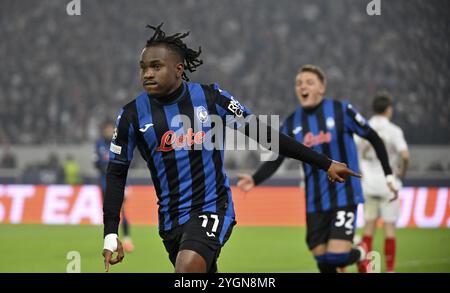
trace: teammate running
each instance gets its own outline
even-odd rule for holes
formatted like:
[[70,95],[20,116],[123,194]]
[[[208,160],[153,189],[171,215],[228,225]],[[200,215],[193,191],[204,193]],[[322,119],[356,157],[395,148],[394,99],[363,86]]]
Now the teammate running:
[[[356,147],[353,138],[354,133],[367,139],[374,148],[377,156],[381,163],[387,181],[393,190],[392,178],[392,172],[389,164],[387,152],[381,139],[351,104],[331,99],[324,99],[326,87],[325,75],[319,67],[312,65],[306,65],[300,68],[295,81],[295,89],[300,105],[284,122],[281,131],[314,150],[348,164],[349,168],[358,172],[359,167]],[[317,263],[320,272],[327,273],[336,273],[338,268],[363,261],[367,251],[361,247],[352,248],[352,242],[355,230],[357,204],[364,202],[360,180],[353,177],[343,183],[333,184],[326,172],[307,162],[303,166],[305,176],[307,244]],[[274,174],[284,160],[284,156],[279,156],[277,160],[264,163],[252,176],[245,174],[239,175],[238,185],[243,191],[247,192]]]

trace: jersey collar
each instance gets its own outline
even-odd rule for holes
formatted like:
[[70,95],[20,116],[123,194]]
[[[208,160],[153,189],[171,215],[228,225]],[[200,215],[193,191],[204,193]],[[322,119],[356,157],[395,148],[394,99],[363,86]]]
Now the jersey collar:
[[169,105],[174,104],[178,102],[182,99],[185,94],[186,90],[186,85],[184,81],[183,81],[181,85],[173,92],[170,94],[166,96],[161,96],[159,97],[148,94],[147,93],[148,97],[157,103],[163,105]]

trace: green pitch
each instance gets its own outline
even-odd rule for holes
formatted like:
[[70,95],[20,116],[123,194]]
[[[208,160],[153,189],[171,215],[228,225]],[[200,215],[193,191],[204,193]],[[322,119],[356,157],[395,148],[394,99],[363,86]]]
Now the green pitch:
[[[78,251],[81,257],[81,272],[103,272],[103,264],[101,253],[103,243],[102,238],[102,226],[62,226],[40,225],[14,225],[0,224],[0,250],[2,254],[0,265],[0,272],[65,272],[68,264],[67,255],[70,251]],[[314,262],[305,245],[305,229],[298,227],[236,227],[229,241],[225,246],[219,259],[219,272],[317,272]],[[450,229],[400,229],[397,235],[397,272],[450,272]],[[135,251],[126,255],[123,263],[112,267],[111,272],[172,272],[173,270],[157,232],[157,227],[139,226],[132,226],[132,236],[135,247]],[[375,250],[383,252],[382,232],[379,230],[374,246]],[[354,266],[347,271],[355,272]],[[382,259],[382,272],[384,269],[384,259]]]

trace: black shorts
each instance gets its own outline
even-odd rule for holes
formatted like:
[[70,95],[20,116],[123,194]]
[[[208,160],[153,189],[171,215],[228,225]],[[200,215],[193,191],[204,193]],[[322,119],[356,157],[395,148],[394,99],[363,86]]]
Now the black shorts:
[[321,244],[326,244],[331,239],[347,240],[352,242],[354,236],[356,224],[356,212],[357,208],[354,204],[353,206],[342,207],[335,210],[320,212],[307,213],[306,219],[307,229],[307,236],[306,238],[307,244],[310,250]]
[[236,223],[235,219],[223,215],[209,212],[205,212],[200,214],[192,215],[190,219],[185,223],[168,231],[160,231],[160,235],[162,239],[167,252],[168,252],[171,263],[175,266],[177,256],[179,251],[184,250],[192,250],[200,254],[204,259],[207,266],[207,272],[212,273],[217,272],[217,266],[216,262],[222,247],[230,237],[233,228]]

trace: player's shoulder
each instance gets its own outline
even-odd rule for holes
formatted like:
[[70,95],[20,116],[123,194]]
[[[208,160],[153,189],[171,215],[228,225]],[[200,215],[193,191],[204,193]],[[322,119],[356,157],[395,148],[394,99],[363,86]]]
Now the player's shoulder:
[[327,98],[323,99],[323,104],[332,108],[335,112],[338,111],[342,112],[344,115],[349,114],[352,116],[356,115],[356,110],[349,100],[345,99]]
[[356,119],[359,124],[361,125],[365,125],[367,124],[367,120],[364,117],[357,109],[349,100],[343,99],[345,100],[339,101],[338,101],[342,107],[343,110],[346,115],[352,117],[350,118]]
[[226,96],[230,95],[227,90],[226,90],[223,88],[217,83],[210,83],[212,84],[203,85],[203,86],[205,89],[210,91],[217,95],[222,95]]
[[207,87],[215,91],[222,92],[220,91],[224,91],[223,90],[219,84],[220,83],[213,82],[215,83],[206,84],[202,86]]
[[132,108],[136,106],[136,102],[138,99],[142,99],[144,96],[145,95],[146,97],[146,93],[144,92],[143,92],[139,94],[139,95],[132,99],[127,101],[122,107],[122,109],[124,112],[128,112],[133,109]]
[[398,135],[403,135],[403,131],[399,126],[394,123],[390,121],[389,120],[389,125],[391,129],[391,131],[397,134]]
[[[283,129],[287,132],[292,132],[292,128],[293,129],[301,127],[301,119],[298,119],[300,117],[298,115],[302,115],[303,109],[301,106],[297,106],[294,110],[294,111],[291,112],[282,120],[281,127]],[[297,135],[297,132],[293,133]],[[290,135],[292,134],[287,133]],[[296,115],[297,116],[297,120],[296,117]]]
[[299,113],[302,113],[303,108],[299,105],[296,107],[295,107],[293,111],[288,114],[284,120],[283,124],[295,118],[296,115],[302,115]]
[[146,92],[144,92],[146,91],[142,92],[134,98],[125,103],[121,108],[119,115],[119,116],[127,118],[130,121],[134,120],[133,119],[137,114],[137,104],[139,100],[145,101],[143,100],[148,99],[148,96]]
[[346,110],[351,110],[355,111],[356,110],[352,103],[347,99],[340,100],[334,99],[332,100],[337,104],[341,106]]
[[185,85],[187,86],[189,90],[192,90],[196,88],[201,88],[205,90],[217,90],[219,87],[220,86],[216,83],[209,83],[211,84],[196,82],[188,81],[184,81]]
[[210,100],[210,99],[215,100],[219,102],[229,102],[227,101],[232,100],[236,101],[236,100],[232,94],[217,83],[213,83],[209,84],[203,84],[201,85],[205,94],[206,98]]
[[186,85],[189,91],[191,96],[196,94],[200,94],[204,95],[207,100],[209,100],[214,99],[219,93],[220,86],[216,83],[209,84],[187,81],[189,82],[185,82]]

